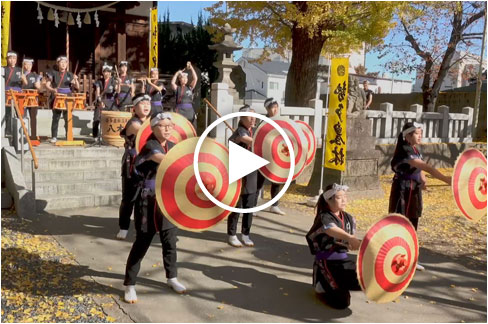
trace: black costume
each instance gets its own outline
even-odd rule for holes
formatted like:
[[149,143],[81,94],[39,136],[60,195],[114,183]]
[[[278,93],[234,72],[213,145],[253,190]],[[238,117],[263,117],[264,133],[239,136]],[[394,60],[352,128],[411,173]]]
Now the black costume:
[[193,91],[194,89],[189,86],[178,86],[176,92],[176,112],[182,115],[193,124],[195,117],[195,112],[193,106]]
[[12,90],[19,91],[19,93],[22,89],[22,85],[21,76],[22,71],[21,68],[17,67],[6,67],[5,70],[5,75],[4,77],[6,81],[5,82],[5,90]]
[[156,81],[156,86],[161,87],[162,85],[162,89],[160,92],[151,85],[147,83],[146,84],[145,93],[149,95],[151,98],[151,111],[150,115],[153,116],[163,112],[163,109],[162,100],[166,92],[163,81],[159,80]]
[[340,309],[347,308],[350,304],[350,290],[361,290],[357,277],[355,261],[348,258],[346,246],[340,245],[342,242],[326,234],[324,231],[332,227],[338,227],[350,234],[354,234],[356,229],[355,220],[351,215],[345,212],[340,212],[340,217],[335,216],[332,212],[326,210],[317,214],[313,225],[307,234],[306,239],[311,252],[315,257],[313,268],[313,284],[314,288],[319,282],[325,291],[323,295],[328,305],[334,308]]
[[117,109],[121,111],[125,111],[125,106],[130,105],[132,104],[131,93],[133,81],[131,77],[127,74],[124,76],[120,76],[121,82],[120,87],[120,91],[117,95],[116,101],[117,105]]
[[[68,96],[72,95],[71,87],[71,83],[73,79],[73,73],[67,71],[61,72],[59,71],[53,70],[47,73],[47,74],[51,81],[51,87],[56,89],[56,93],[65,94]],[[65,129],[67,135],[68,121],[68,114],[66,110],[53,109],[54,99],[55,101],[55,95],[51,93],[49,101],[49,105],[51,108],[53,113],[51,130],[51,134],[53,138],[57,138],[59,120],[62,112],[63,118],[65,122]]]
[[408,218],[417,230],[418,218],[421,216],[423,207],[421,185],[422,187],[421,170],[410,166],[408,161],[416,159],[422,159],[422,156],[418,149],[410,145],[403,140],[395,151],[391,164],[392,169],[395,173],[391,189],[389,204],[389,212],[402,214]]
[[115,93],[116,81],[111,77],[106,80],[103,78],[101,78],[94,83],[94,87],[100,89],[100,97],[101,103],[97,102],[94,113],[92,133],[94,138],[98,137],[99,131],[99,126],[101,118],[101,114],[102,108],[100,104],[103,103],[104,105],[103,110],[116,110],[115,101]]
[[[257,196],[257,176],[258,170],[250,173],[243,178],[241,194],[236,206],[238,208],[251,208],[256,206]],[[240,121],[238,127],[228,140],[231,141],[246,149],[250,150],[251,148],[242,142],[236,142],[237,137],[246,136],[252,137],[252,130],[246,128]],[[228,216],[227,225],[227,229],[228,235],[235,236],[240,213],[232,213]],[[253,213],[245,213],[243,216],[241,233],[245,235],[249,235],[252,222]]]
[[122,159],[121,178],[122,176],[122,199],[119,211],[119,228],[122,230],[128,230],[130,225],[130,218],[134,208],[138,182],[136,177],[132,175],[135,159],[137,155],[135,147],[136,134],[126,135],[128,127],[133,123],[138,123],[142,125],[142,121],[136,116],[133,116],[126,124],[124,128],[119,135],[125,139],[125,145],[124,143],[125,150]]
[[[30,138],[36,140],[37,138],[37,118],[38,104],[35,106],[31,106],[25,107],[27,112],[29,113],[30,125],[31,134]],[[35,90],[37,90],[35,84],[41,80],[41,76],[34,72],[30,72],[25,74],[27,80],[27,84],[22,86],[22,89]]]
[[136,239],[130,252],[127,262],[124,285],[135,285],[141,262],[145,255],[150,245],[155,234],[159,232],[163,250],[163,261],[167,279],[177,277],[177,270],[176,266],[177,254],[176,246],[177,236],[177,229],[161,212],[157,204],[155,196],[155,178],[159,164],[149,159],[153,155],[159,153],[166,154],[175,144],[171,142],[167,141],[164,149],[153,133],[134,162],[135,176],[139,176],[139,192],[136,198],[134,216],[135,214]]

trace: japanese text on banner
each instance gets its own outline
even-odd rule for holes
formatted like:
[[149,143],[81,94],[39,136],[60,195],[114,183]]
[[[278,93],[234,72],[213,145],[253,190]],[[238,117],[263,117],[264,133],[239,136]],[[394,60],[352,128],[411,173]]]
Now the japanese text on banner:
[[347,140],[346,131],[347,109],[348,70],[349,62],[349,58],[335,58],[331,60],[331,67],[329,99],[329,106],[326,139],[325,162],[324,167],[344,171],[346,166],[346,146]]
[[1,62],[2,66],[7,66],[7,56],[9,41],[10,18],[10,1],[1,1],[1,36],[2,40],[1,49]]
[[157,8],[153,8],[151,9],[150,20],[150,46],[149,69],[158,67],[158,17]]

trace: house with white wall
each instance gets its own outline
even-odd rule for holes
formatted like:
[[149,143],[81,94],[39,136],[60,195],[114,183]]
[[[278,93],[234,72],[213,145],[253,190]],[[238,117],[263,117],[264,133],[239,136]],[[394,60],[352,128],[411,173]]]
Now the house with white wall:
[[[284,55],[272,53],[268,56],[268,60],[259,64],[258,60],[264,49],[254,48],[245,48],[237,62],[242,68],[246,75],[246,99],[252,100],[272,97],[280,103],[284,103],[285,95],[286,79],[291,60],[291,51],[286,51]],[[364,80],[370,81],[370,88],[376,93],[410,93],[412,88],[412,81],[408,80],[393,79],[385,77],[379,77],[356,75],[354,67],[365,64],[364,48],[356,52],[352,52],[349,57],[349,73],[359,78],[361,85]],[[325,57],[320,57],[319,62],[319,71],[317,81],[317,98],[328,93],[329,86],[327,82],[330,60]]]
[[[474,55],[463,51],[456,51],[451,62],[456,62],[449,71],[441,86],[440,91],[444,91],[467,86],[470,84],[470,78],[477,75],[479,68],[479,56]],[[421,71],[417,71],[417,75],[413,89],[413,92],[422,92],[423,73]],[[483,62],[483,70],[486,70],[487,64],[486,59]],[[433,84],[434,80],[432,80],[431,85]]]

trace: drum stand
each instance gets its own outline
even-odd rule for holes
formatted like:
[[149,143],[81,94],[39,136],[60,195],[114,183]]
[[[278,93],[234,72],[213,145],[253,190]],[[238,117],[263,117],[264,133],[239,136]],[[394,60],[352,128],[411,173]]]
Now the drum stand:
[[74,140],[73,135],[73,129],[72,120],[73,116],[72,113],[74,106],[74,97],[67,97],[66,100],[67,120],[68,118],[67,132],[66,136],[67,140],[65,141],[58,141],[54,144],[57,146],[84,146],[85,144],[83,140]]

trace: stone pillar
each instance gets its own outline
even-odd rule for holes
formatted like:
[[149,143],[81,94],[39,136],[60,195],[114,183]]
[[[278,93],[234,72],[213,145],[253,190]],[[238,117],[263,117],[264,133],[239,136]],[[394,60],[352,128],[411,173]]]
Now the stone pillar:
[[[212,83],[211,88],[211,102],[213,106],[217,109],[222,116],[232,113],[233,105],[233,96],[229,94],[229,88],[228,84],[224,83]],[[215,129],[211,131],[210,135],[216,139],[216,140],[225,145],[228,137],[225,133],[231,132],[226,129],[227,127],[224,123],[220,123]],[[210,111],[211,109],[209,108],[209,113],[211,114],[211,118],[210,123],[218,119],[214,113]],[[230,120],[228,124],[232,124]]]

